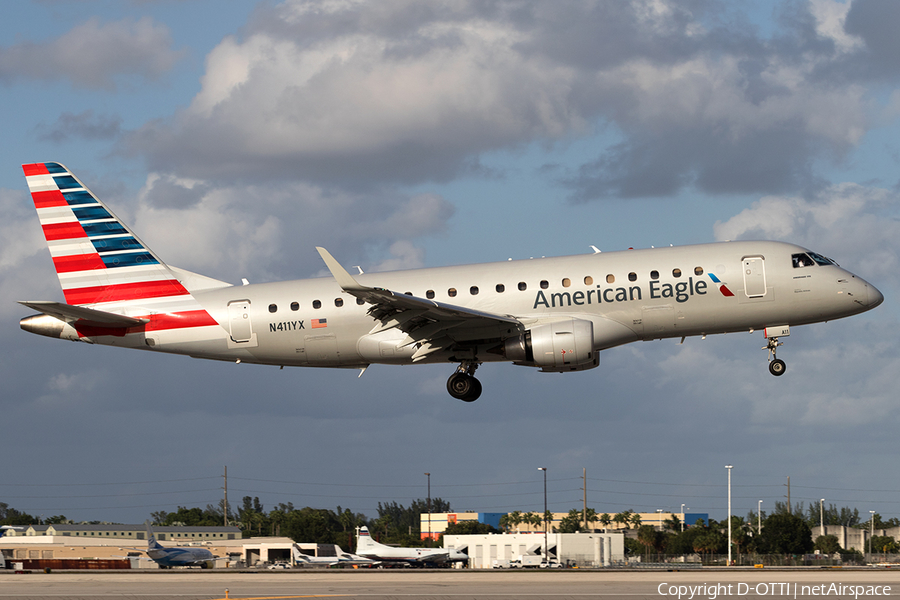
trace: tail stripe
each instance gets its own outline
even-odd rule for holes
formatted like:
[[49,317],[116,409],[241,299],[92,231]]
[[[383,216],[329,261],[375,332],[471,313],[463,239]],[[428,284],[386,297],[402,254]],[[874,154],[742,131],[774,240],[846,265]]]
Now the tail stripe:
[[98,199],[69,171],[58,162],[23,164],[23,169],[67,304],[89,306],[102,305],[102,309],[110,312],[149,319],[145,325],[114,330],[99,328],[95,331],[76,326],[81,335],[123,335],[144,331],[219,326],[168,268]]

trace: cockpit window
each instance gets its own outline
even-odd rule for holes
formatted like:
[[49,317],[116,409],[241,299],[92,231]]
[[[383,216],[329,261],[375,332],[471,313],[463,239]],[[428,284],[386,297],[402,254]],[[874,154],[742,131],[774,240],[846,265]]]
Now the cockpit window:
[[812,266],[815,264],[811,257],[804,253],[792,254],[792,263],[794,268],[798,268]]
[[834,261],[817,253],[813,252],[808,252],[809,256],[819,265],[835,265]]
[[814,252],[810,252],[806,253],[800,253],[792,255],[793,268],[807,267],[817,265],[827,266],[832,265],[836,265],[836,263],[830,259]]

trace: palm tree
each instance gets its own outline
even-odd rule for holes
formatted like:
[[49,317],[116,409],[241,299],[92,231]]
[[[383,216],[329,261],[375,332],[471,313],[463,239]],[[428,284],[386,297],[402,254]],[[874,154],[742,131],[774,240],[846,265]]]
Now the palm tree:
[[603,525],[604,529],[604,533],[612,521],[612,519],[608,513],[603,513],[599,518],[599,522]]

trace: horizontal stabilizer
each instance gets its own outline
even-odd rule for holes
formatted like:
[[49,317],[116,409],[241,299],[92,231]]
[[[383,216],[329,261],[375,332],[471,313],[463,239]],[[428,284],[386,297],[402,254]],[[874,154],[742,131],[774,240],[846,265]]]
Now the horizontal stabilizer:
[[81,325],[104,328],[114,328],[131,327],[147,323],[149,319],[140,319],[79,306],[70,305],[53,301],[19,301],[19,303],[32,309],[66,322],[77,322]]

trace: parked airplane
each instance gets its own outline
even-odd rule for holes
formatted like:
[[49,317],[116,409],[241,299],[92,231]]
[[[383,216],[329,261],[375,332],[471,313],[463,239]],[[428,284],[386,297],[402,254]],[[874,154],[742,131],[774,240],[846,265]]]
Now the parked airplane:
[[166,569],[178,566],[198,566],[205,569],[209,567],[209,563],[217,558],[208,549],[196,547],[164,547],[156,539],[148,520],[146,523],[148,539],[148,546],[146,550],[135,548],[129,549],[143,551],[162,568]]
[[338,566],[377,566],[381,562],[343,551],[339,546],[335,545],[336,556],[310,556],[301,552],[298,544],[292,545],[292,557],[296,566],[321,566],[325,567]]
[[429,548],[414,548],[394,547],[381,544],[372,539],[366,526],[358,529],[357,538],[357,555],[384,562],[403,563],[420,566],[443,564],[449,562],[467,562],[469,558],[466,554],[453,549]]
[[370,364],[456,363],[446,387],[453,397],[473,402],[482,392],[474,371],[484,362],[509,362],[550,372],[581,371],[599,366],[599,351],[635,341],[737,332],[763,331],[771,374],[783,375],[786,364],[775,354],[791,327],[846,317],[872,309],[883,301],[883,295],[872,285],[823,256],[796,245],[772,241],[728,242],[461,266],[351,275],[324,248],[316,248],[334,277],[237,286],[167,265],[62,164],[50,162],[22,165],[66,301],[22,301],[24,305],[42,313],[21,319],[21,329],[50,337],[223,360],[270,365],[357,368],[364,372]]

